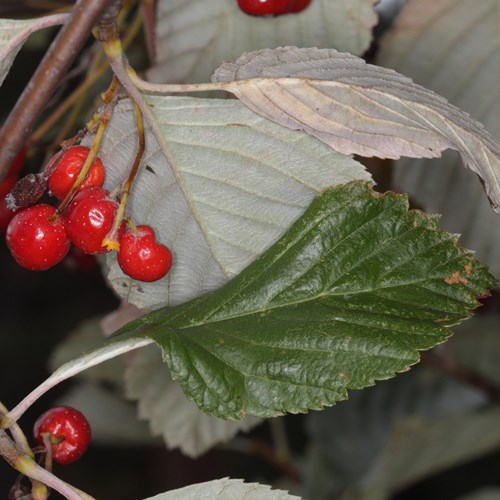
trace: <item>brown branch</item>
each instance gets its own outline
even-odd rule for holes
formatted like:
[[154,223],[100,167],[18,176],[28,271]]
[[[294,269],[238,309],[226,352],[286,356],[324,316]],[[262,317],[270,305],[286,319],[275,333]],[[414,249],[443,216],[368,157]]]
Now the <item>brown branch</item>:
[[0,181],[5,176],[10,165],[27,139],[36,120],[55,91],[59,83],[69,68],[87,39],[97,21],[108,6],[116,0],[78,0],[75,5],[68,20],[64,25],[52,43],[34,74],[15,105],[0,132]]

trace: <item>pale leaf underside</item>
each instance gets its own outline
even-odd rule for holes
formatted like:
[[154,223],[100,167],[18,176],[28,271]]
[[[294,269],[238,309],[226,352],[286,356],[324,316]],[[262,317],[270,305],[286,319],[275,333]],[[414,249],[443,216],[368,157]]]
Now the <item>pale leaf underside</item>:
[[232,60],[247,51],[293,44],[303,46],[330,47],[360,55],[368,48],[372,37],[372,29],[378,20],[374,8],[375,0],[314,0],[307,9],[299,14],[271,17],[257,17],[245,15],[239,8],[235,0],[170,0],[158,2],[156,28],[156,56],[153,67],[147,72],[148,79],[156,82],[191,83],[208,81],[215,68],[225,60]]
[[[155,121],[146,128],[146,147],[141,170],[134,184],[127,210],[136,224],[149,224],[154,228],[160,241],[173,249],[174,265],[167,277],[155,283],[134,282],[120,271],[113,254],[108,256],[110,282],[120,296],[141,308],[153,308],[181,303],[209,290],[217,288],[237,274],[283,234],[286,229],[300,216],[319,192],[331,186],[369,177],[364,167],[351,158],[337,153],[307,134],[289,130],[266,120],[252,112],[237,100],[157,97],[148,99]],[[121,101],[116,107],[106,132],[101,155],[107,170],[106,188],[113,189],[126,179],[137,145],[134,114],[128,101]]]
[[261,499],[272,500],[300,500],[298,497],[281,490],[273,490],[270,486],[256,483],[245,483],[240,479],[223,478],[202,483],[190,485],[185,487],[151,497],[145,500],[210,500],[214,499],[221,500],[257,500]]
[[253,110],[266,118],[290,128],[308,132],[341,153],[397,159],[402,156],[429,158],[438,157],[444,149],[451,149],[459,152],[466,166],[482,178],[485,191],[495,211],[500,211],[500,145],[479,123],[435,93],[415,84],[410,79],[391,70],[367,64],[360,58],[330,49],[299,49],[292,46],[243,54],[235,63],[223,63],[212,77],[215,82],[227,82],[225,87]]
[[125,375],[126,388],[128,397],[138,400],[138,407],[139,417],[148,420],[153,435],[161,435],[170,449],[178,448],[185,454],[194,458],[206,452],[218,443],[228,441],[240,431],[248,431],[262,421],[258,418],[249,416],[241,420],[224,420],[204,413],[191,401],[186,398],[178,382],[173,380],[169,375],[167,366],[162,362],[159,349],[155,346],[142,349],[133,354],[129,361]]

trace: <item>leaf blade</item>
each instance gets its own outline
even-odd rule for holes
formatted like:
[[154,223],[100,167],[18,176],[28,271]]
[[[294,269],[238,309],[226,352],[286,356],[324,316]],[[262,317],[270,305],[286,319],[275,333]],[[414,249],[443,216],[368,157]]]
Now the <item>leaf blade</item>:
[[232,0],[216,0],[208,3],[203,0],[192,0],[188,2],[180,0],[159,3],[155,28],[157,52],[153,67],[147,72],[148,80],[159,82],[206,82],[215,68],[225,60],[233,59],[245,51],[293,44],[303,46],[333,47],[360,55],[368,48],[372,37],[372,29],[377,21],[373,0],[344,0],[337,2],[326,0],[316,0],[305,10],[299,14],[280,16],[272,18],[255,17],[244,14]]
[[[341,155],[304,133],[294,132],[260,118],[236,100],[180,98],[148,98],[155,120],[156,136],[150,127],[146,127],[146,149],[141,170],[134,184],[127,210],[133,219],[152,226],[162,242],[173,250],[175,263],[167,278],[151,284],[136,282],[123,275],[113,255],[108,255],[108,278],[116,292],[124,299],[144,309],[177,304],[220,286],[238,273],[277,239],[307,207],[317,193],[328,187],[353,180],[370,178],[364,167],[351,158]],[[136,150],[135,123],[129,102],[123,100],[116,107],[107,128],[101,156],[107,167],[107,186],[110,190],[126,180],[127,167]]]
[[[446,327],[464,319],[477,304],[476,297],[496,282],[483,267],[473,261],[470,253],[455,246],[455,237],[436,228],[436,219],[417,212],[408,212],[406,198],[390,194],[377,196],[366,183],[354,182],[325,192],[279,241],[223,288],[176,307],[159,310],[122,329],[112,341],[141,336],[151,338],[160,345],[173,378],[178,379],[187,395],[206,412],[222,418],[242,418],[245,414],[267,417],[287,412],[302,412],[332,404],[347,397],[347,389],[357,389],[371,385],[377,380],[391,377],[418,361],[418,351],[429,348],[445,340],[450,333]],[[359,249],[374,237],[375,242],[360,259]],[[388,258],[388,247],[392,248],[393,258]]]
[[480,124],[436,94],[415,84],[409,79],[391,70],[367,64],[360,58],[330,49],[298,49],[294,46],[253,52],[242,55],[235,63],[223,63],[214,74],[213,81],[227,83],[227,89],[253,110],[266,118],[295,130],[304,130],[344,154],[355,154],[397,159],[401,156],[431,158],[439,156],[444,149],[452,149],[459,152],[466,166],[482,178],[485,191],[494,210],[500,212],[500,144]]

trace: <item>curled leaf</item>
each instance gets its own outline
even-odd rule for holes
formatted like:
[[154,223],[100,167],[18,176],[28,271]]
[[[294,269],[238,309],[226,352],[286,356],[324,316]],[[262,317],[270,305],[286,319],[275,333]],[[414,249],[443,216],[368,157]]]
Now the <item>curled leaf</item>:
[[252,52],[243,55],[235,63],[223,63],[213,75],[214,82],[228,82],[225,87],[258,114],[287,127],[308,132],[341,153],[397,159],[402,156],[429,158],[438,157],[446,148],[458,151],[467,167],[480,176],[486,193],[494,210],[500,213],[500,144],[479,123],[435,93],[415,84],[408,78],[388,69],[367,64],[360,58],[331,49],[285,47]]

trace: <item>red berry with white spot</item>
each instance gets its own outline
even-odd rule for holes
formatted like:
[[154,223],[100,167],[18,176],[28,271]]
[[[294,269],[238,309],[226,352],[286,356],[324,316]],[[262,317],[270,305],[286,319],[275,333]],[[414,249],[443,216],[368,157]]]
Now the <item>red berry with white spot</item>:
[[8,226],[6,234],[6,243],[16,261],[22,266],[31,270],[45,270],[52,267],[63,259],[69,250],[70,246],[64,218],[60,216],[54,216],[56,209],[50,205],[38,204],[20,211],[13,217]]
[[[89,153],[89,148],[82,146],[73,146],[63,153],[58,163],[49,176],[49,188],[53,195],[62,201],[70,190],[80,172]],[[84,180],[77,190],[79,192],[92,187],[102,187],[105,177],[105,169],[102,162],[99,158],[95,158],[90,167]]]
[[173,259],[172,254],[168,247],[156,241],[155,233],[153,229],[146,225],[141,225],[136,228],[127,230],[119,239],[120,249],[117,256],[118,264],[124,273],[134,279],[145,282],[153,282],[158,280],[165,276],[171,268]]
[[277,16],[286,13],[289,2],[288,0],[238,0],[238,7],[245,13],[252,16]]
[[52,454],[53,460],[63,465],[71,463],[80,458],[86,451],[89,445],[91,438],[91,429],[87,420],[83,414],[74,408],[66,406],[60,406],[51,409],[40,416],[35,423],[34,428],[34,436],[36,441],[39,445],[44,446],[44,435],[51,444]]
[[73,244],[85,253],[94,254],[104,253],[108,251],[106,247],[102,246],[103,240],[110,231],[118,208],[118,203],[109,197],[109,192],[103,188],[95,187],[79,192],[73,199],[68,208],[66,215],[68,235]]

